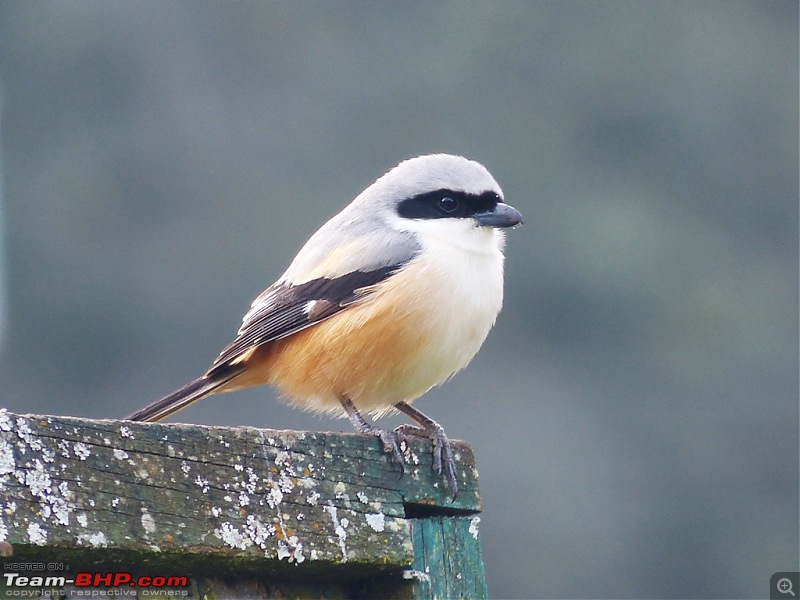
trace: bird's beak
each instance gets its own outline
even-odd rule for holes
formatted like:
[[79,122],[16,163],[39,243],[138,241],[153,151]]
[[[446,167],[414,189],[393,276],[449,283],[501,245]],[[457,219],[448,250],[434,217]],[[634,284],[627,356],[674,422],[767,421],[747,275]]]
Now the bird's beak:
[[507,228],[522,224],[523,220],[521,213],[511,206],[504,203],[498,203],[492,210],[474,214],[473,217],[481,226],[487,226],[497,228]]

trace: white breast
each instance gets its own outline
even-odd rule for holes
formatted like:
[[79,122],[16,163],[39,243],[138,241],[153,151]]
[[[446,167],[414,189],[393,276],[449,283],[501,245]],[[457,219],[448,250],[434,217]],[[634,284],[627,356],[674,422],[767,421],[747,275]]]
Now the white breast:
[[503,233],[494,229],[472,227],[468,238],[461,232],[455,237],[424,236],[422,253],[415,259],[413,267],[419,286],[418,310],[422,310],[427,316],[428,343],[422,350],[416,380],[427,389],[443,382],[468,364],[481,347],[496,319],[503,302]]

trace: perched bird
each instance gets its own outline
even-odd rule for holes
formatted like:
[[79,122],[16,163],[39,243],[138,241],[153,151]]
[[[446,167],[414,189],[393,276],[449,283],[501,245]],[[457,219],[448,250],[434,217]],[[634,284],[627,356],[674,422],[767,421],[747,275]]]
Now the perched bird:
[[[521,213],[504,202],[501,188],[483,165],[460,156],[437,154],[407,159],[383,175],[312,235],[283,275],[254,300],[234,340],[225,347],[204,375],[126,418],[138,421],[158,421],[208,395],[266,384],[274,385],[291,405],[307,410],[346,415],[359,432],[379,436],[385,449],[403,467],[401,445],[406,436],[426,437],[433,441],[433,467],[456,495],[457,483],[450,444],[441,426],[412,406],[411,402],[464,368],[479,350],[501,309],[503,294],[504,229],[523,223]],[[368,423],[361,412],[377,416],[397,409],[418,423],[387,430]]]

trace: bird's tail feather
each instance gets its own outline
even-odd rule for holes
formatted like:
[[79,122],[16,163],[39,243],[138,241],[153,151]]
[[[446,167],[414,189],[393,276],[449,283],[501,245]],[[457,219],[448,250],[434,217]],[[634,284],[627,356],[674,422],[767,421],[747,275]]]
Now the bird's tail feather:
[[212,377],[205,376],[195,379],[174,392],[150,404],[126,417],[125,420],[153,422],[158,421],[213,393],[221,386],[237,375],[237,370],[226,373],[215,373]]

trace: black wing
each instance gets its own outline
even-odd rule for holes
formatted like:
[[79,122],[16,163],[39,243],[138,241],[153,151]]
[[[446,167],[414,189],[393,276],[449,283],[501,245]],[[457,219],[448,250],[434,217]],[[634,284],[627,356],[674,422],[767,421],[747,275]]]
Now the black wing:
[[318,278],[299,285],[277,284],[263,293],[246,316],[235,340],[224,349],[213,363],[207,375],[228,364],[252,348],[290,335],[330,317],[357,301],[369,295],[369,288],[383,281],[402,268],[403,264],[383,267],[370,271],[355,271],[334,279]]

